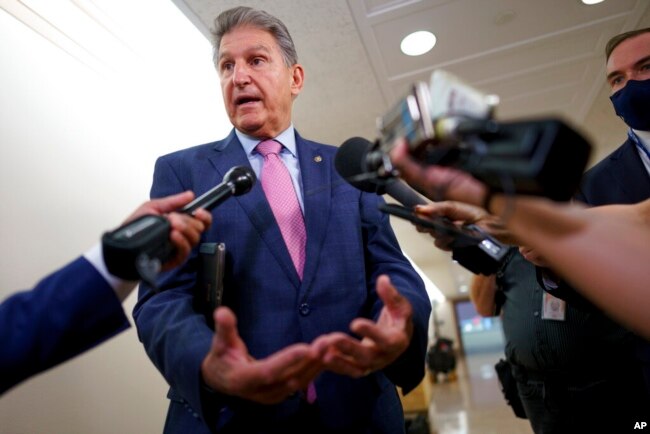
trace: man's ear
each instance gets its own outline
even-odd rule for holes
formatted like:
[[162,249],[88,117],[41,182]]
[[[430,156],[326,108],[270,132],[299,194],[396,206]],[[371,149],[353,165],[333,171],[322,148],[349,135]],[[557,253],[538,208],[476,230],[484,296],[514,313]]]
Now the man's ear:
[[298,96],[302,89],[304,84],[304,71],[303,67],[299,64],[294,64],[291,68],[291,93],[294,99]]

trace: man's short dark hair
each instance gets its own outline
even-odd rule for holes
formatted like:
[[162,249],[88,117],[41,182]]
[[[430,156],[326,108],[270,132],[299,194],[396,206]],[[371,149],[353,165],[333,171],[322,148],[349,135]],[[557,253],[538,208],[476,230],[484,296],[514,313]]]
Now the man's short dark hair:
[[621,43],[626,40],[645,33],[650,33],[650,28],[643,28],[622,33],[611,38],[607,43],[605,51],[606,57],[606,62],[608,61],[614,49]]
[[223,36],[230,31],[237,27],[244,26],[251,26],[268,32],[274,37],[280,48],[284,62],[287,67],[291,67],[298,62],[295,46],[287,28],[282,21],[266,12],[248,7],[240,6],[222,12],[214,21],[214,30],[212,31],[213,55],[213,60],[216,66],[218,60],[220,43]]

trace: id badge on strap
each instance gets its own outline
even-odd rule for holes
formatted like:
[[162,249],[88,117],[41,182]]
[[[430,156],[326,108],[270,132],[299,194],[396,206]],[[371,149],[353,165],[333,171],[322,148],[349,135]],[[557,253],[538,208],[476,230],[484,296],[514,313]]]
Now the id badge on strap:
[[547,292],[544,292],[542,303],[543,303],[542,310],[542,319],[549,320],[564,321],[566,314],[566,302],[552,295]]

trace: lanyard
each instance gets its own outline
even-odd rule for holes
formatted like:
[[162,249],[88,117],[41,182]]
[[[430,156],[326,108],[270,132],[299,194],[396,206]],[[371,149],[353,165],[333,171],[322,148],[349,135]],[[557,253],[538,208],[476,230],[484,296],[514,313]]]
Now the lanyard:
[[644,145],[636,134],[630,129],[628,131],[628,136],[642,152],[644,152],[648,159],[650,159],[650,150],[645,146]]

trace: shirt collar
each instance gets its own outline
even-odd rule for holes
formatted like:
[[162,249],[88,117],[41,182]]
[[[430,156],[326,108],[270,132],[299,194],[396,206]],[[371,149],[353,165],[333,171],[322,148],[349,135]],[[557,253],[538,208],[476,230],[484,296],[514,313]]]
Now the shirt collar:
[[647,149],[650,148],[650,131],[636,130],[632,130],[637,137],[641,142],[641,144],[647,148]]
[[[294,157],[297,157],[295,135],[293,124],[292,123],[289,127],[273,139],[281,143],[285,148],[291,152]],[[256,146],[260,143],[260,139],[245,134],[236,129],[235,128],[235,133],[247,155],[250,157],[253,153]]]

